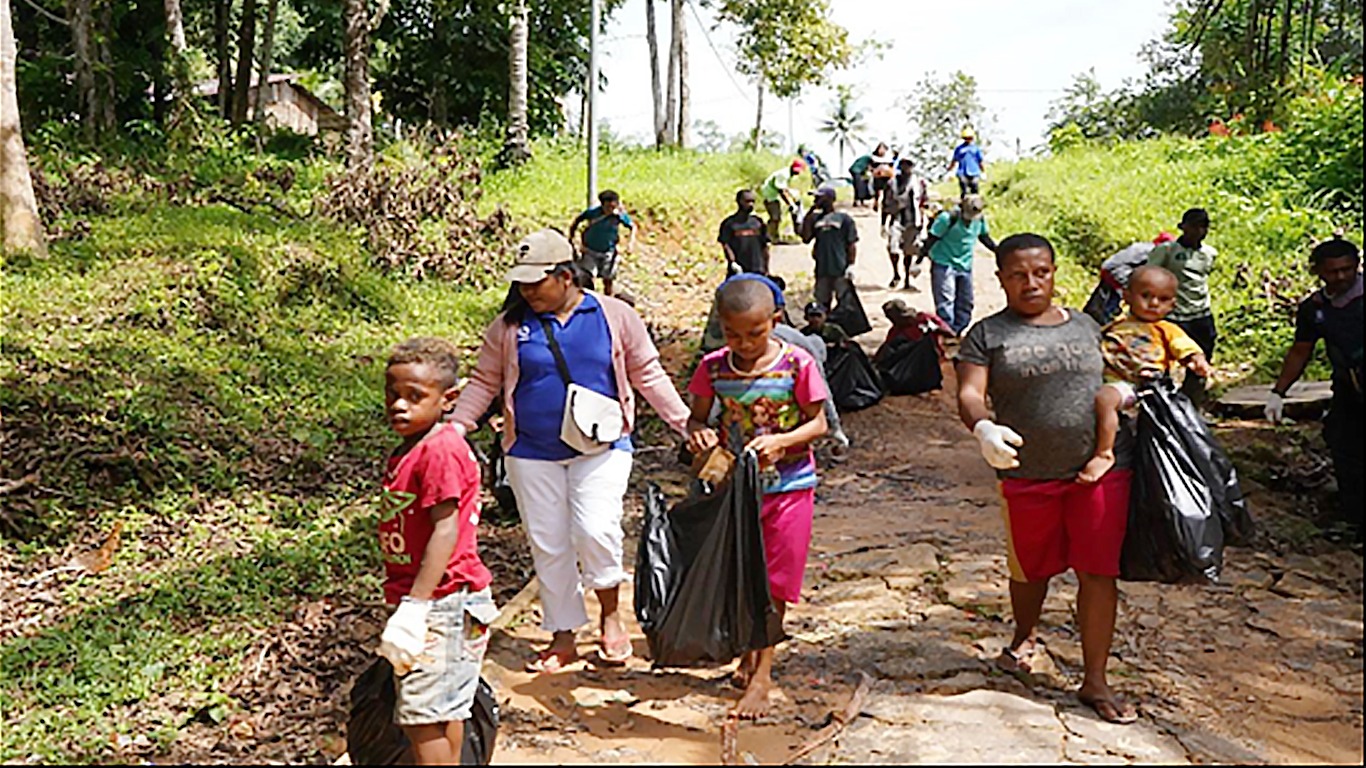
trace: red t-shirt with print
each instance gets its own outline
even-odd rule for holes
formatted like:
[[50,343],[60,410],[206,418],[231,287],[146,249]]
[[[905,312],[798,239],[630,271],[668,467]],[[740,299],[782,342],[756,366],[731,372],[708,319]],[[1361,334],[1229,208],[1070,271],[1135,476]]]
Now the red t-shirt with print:
[[427,437],[404,453],[389,458],[381,499],[379,539],[386,572],[384,590],[386,602],[396,604],[410,591],[420,569],[425,550],[434,530],[430,510],[439,503],[452,500],[457,502],[458,539],[444,574],[433,595],[436,600],[463,589],[480,591],[491,583],[491,574],[481,561],[477,549],[477,528],[479,520],[480,473],[476,458],[466,440],[448,425],[438,424]]

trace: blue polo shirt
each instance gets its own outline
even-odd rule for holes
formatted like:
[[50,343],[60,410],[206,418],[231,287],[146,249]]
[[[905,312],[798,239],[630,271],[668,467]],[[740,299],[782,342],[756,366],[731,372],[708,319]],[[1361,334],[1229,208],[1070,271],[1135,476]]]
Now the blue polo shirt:
[[957,176],[964,177],[974,177],[982,175],[981,166],[983,156],[980,146],[975,143],[963,142],[954,149],[953,159],[957,164]]
[[[552,312],[538,316],[529,313],[517,330],[519,377],[513,396],[515,415],[516,439],[508,455],[524,459],[559,461],[576,458],[580,453],[563,442],[559,437],[568,389],[558,370],[539,318],[548,320],[566,360],[573,382],[608,397],[618,398],[618,389],[613,367],[610,329],[600,303],[592,294],[586,294],[566,323],[561,324]],[[632,451],[629,436],[624,436],[612,446],[618,450]]]

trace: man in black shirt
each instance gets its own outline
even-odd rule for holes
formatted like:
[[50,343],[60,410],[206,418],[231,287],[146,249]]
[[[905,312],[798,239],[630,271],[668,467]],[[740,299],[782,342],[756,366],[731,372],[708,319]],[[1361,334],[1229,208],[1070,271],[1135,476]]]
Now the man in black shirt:
[[826,186],[816,190],[814,207],[805,215],[800,232],[803,242],[813,243],[813,259],[815,263],[814,299],[827,307],[834,307],[836,297],[842,302],[846,291],[853,290],[852,274],[857,254],[858,231],[854,220],[847,214],[834,208],[836,194],[834,188]]
[[753,190],[743,189],[736,193],[737,211],[722,221],[717,241],[723,246],[729,274],[742,272],[768,275],[770,242],[764,222],[754,214],[757,197]]
[[1363,488],[1363,287],[1360,252],[1354,244],[1337,236],[1316,246],[1311,255],[1311,270],[1325,284],[1301,303],[1296,314],[1294,343],[1285,357],[1280,375],[1272,389],[1265,410],[1267,418],[1274,423],[1282,420],[1284,395],[1306,369],[1319,339],[1324,341],[1332,373],[1332,401],[1324,422],[1324,437],[1331,451],[1338,485],[1339,511],[1343,521],[1353,528],[1358,543],[1362,542]]

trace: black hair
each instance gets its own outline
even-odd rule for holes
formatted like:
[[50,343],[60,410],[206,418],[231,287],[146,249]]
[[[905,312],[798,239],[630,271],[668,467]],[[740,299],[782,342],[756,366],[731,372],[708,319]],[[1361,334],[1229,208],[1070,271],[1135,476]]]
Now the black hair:
[[604,190],[598,194],[599,203],[605,204],[619,201],[620,197],[618,193],[612,190]]
[[1051,261],[1056,261],[1056,252],[1050,241],[1044,236],[1032,233],[1019,233],[1008,236],[998,244],[995,254],[997,268],[1002,269],[1008,256],[1018,251],[1040,248],[1047,250]]
[[768,275],[768,279],[776,285],[782,293],[786,293],[787,285],[783,277],[776,275]]
[[[500,310],[503,314],[504,320],[508,325],[518,325],[525,320],[529,306],[515,283],[510,286]],[[573,262],[564,262],[554,266],[551,271],[547,273],[547,277],[558,277],[567,274],[571,275],[576,286],[583,288],[586,280],[591,280],[591,277]]]
[[1361,257],[1360,252],[1355,244],[1336,235],[1332,238],[1322,242],[1315,246],[1311,252],[1310,261],[1312,265],[1317,266],[1330,259],[1349,258],[1359,263]]
[[748,194],[753,196],[754,192],[747,188],[738,189],[735,195],[735,200],[737,204],[740,202],[742,197]]
[[717,303],[719,314],[730,315],[742,314],[757,309],[764,309],[769,312],[776,312],[776,302],[771,288],[760,280],[733,280],[723,286],[718,294]]
[[1189,224],[1198,225],[1207,225],[1211,222],[1208,212],[1202,208],[1190,208],[1184,212],[1179,223],[1185,225]]
[[454,344],[445,339],[434,337],[415,337],[402,342],[394,347],[386,363],[386,367],[413,363],[430,365],[438,372],[440,384],[447,389],[455,386],[458,382],[459,360],[459,353]]

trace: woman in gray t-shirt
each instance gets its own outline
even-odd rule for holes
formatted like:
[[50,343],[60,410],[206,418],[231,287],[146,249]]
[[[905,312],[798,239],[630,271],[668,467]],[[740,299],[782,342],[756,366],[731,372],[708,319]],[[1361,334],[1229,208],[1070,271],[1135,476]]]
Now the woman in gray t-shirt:
[[1075,480],[1094,448],[1094,398],[1103,380],[1099,327],[1089,316],[1054,305],[1054,250],[1046,238],[1021,233],[1002,240],[997,251],[997,276],[1007,296],[1007,308],[971,327],[958,354],[959,405],[961,418],[980,442],[984,458],[998,471],[1006,511],[1012,611],[1016,625],[1014,636],[996,662],[1007,672],[1028,672],[1036,644],[1035,631],[1052,577],[1072,568],[1078,576],[1078,620],[1082,640],[1084,679],[1077,696],[1103,719],[1117,723],[1134,722],[1137,713],[1107,685],[1106,666],[1114,630],[1120,553],[1127,521],[1130,469],[1118,466],[1093,485]]

